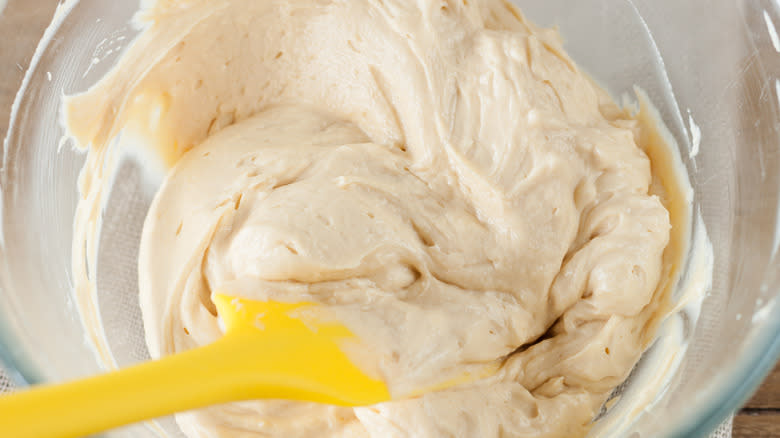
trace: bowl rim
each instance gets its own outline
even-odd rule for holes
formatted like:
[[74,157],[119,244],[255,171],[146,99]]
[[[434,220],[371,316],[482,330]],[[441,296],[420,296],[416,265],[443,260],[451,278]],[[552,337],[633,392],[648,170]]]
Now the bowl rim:
[[[0,187],[6,183],[7,173],[7,165],[9,145],[16,134],[16,122],[19,116],[19,110],[30,86],[30,81],[50,43],[54,34],[60,27],[79,0],[67,0],[57,5],[54,11],[53,18],[44,31],[43,35],[38,43],[24,75],[19,89],[14,97],[5,137],[0,144]],[[7,322],[0,316],[0,365],[16,386],[22,388],[33,385],[45,383],[44,379],[32,362],[8,335],[10,331]],[[7,284],[12,276],[8,270],[6,244],[2,236],[7,227],[6,223],[7,217],[6,200],[4,191],[0,190],[0,293],[7,293],[11,288]],[[4,0],[0,0],[0,13],[3,13]]]

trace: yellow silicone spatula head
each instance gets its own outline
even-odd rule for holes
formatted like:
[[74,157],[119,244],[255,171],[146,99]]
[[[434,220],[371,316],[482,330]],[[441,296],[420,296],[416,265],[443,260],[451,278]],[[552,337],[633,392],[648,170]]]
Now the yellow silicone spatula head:
[[344,325],[322,318],[324,308],[314,303],[290,303],[246,300],[216,293],[214,299],[226,331],[224,337],[212,344],[103,375],[60,385],[42,387],[0,398],[0,430],[3,436],[18,438],[66,438],[84,436],[122,425],[219,403],[253,399],[289,399],[351,406],[368,405],[390,400],[390,394],[384,382],[367,374],[352,362],[340,348],[343,343],[359,341]]
[[228,359],[239,363],[257,376],[252,379],[258,394],[252,398],[274,398],[311,401],[350,406],[369,405],[390,400],[390,394],[385,383],[377,378],[368,375],[351,361],[341,348],[345,342],[359,342],[354,334],[344,325],[325,318],[320,305],[309,302],[290,303],[247,300],[217,293],[213,298],[226,330],[225,338],[244,346]]

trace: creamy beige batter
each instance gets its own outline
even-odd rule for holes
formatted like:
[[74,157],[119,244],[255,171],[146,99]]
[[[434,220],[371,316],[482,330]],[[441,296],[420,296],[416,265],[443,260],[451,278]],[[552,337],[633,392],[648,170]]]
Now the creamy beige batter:
[[[218,406],[176,416],[189,437],[277,436],[434,437],[568,437],[584,435],[607,396],[627,375],[654,334],[674,272],[683,233],[669,224],[686,220],[671,172],[658,166],[664,156],[653,126],[621,109],[567,57],[557,32],[530,24],[514,7],[500,0],[283,0],[154,1],[141,15],[148,27],[116,68],[88,93],[68,99],[64,120],[80,145],[91,147],[82,177],[74,260],[91,260],[96,212],[105,193],[114,152],[108,144],[118,134],[137,136],[173,166],[147,215],[139,258],[140,298],[149,350],[154,358],[211,342],[222,336],[210,294],[218,288],[247,298],[321,302],[370,346],[354,358],[387,381],[395,395],[507,358],[497,374],[474,383],[412,399],[353,409],[284,401],[257,401]],[[76,284],[83,307],[89,307],[94,286],[87,280]],[[75,262],[76,278],[86,278],[87,265]]]

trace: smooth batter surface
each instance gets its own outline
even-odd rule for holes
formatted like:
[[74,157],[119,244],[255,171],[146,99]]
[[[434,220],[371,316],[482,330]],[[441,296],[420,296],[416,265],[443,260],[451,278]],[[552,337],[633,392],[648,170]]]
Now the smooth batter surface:
[[146,218],[139,262],[141,304],[149,349],[154,358],[211,342],[222,336],[210,295],[217,289],[254,299],[311,300],[325,304],[367,344],[354,359],[387,381],[394,393],[401,394],[507,357],[498,374],[475,383],[413,399],[354,409],[281,401],[235,403],[176,416],[189,437],[277,436],[282,437],[363,436],[380,437],[568,437],[584,435],[611,390],[624,379],[652,338],[677,253],[663,253],[670,241],[667,179],[652,172],[647,142],[657,140],[654,131],[620,108],[567,58],[557,31],[538,28],[501,0],[430,1],[216,0],[210,1],[157,1],[141,14],[148,27],[115,70],[88,93],[69,99],[64,120],[79,144],[91,147],[80,186],[84,196],[77,218],[77,237],[89,229],[108,180],[105,169],[111,159],[110,140],[119,133],[137,135],[172,166]]

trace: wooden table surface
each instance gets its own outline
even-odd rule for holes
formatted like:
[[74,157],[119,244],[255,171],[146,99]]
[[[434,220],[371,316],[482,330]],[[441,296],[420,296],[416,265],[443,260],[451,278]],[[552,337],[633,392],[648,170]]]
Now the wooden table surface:
[[735,417],[733,428],[733,437],[748,438],[780,437],[780,363],[767,378],[757,392],[739,412]]
[[[9,0],[8,10],[0,15],[0,139],[5,137],[10,110],[10,104],[30,60],[29,54],[33,51],[58,2],[54,0]],[[754,396],[735,417],[733,427],[733,437],[738,438],[780,438],[780,364],[768,377]]]

